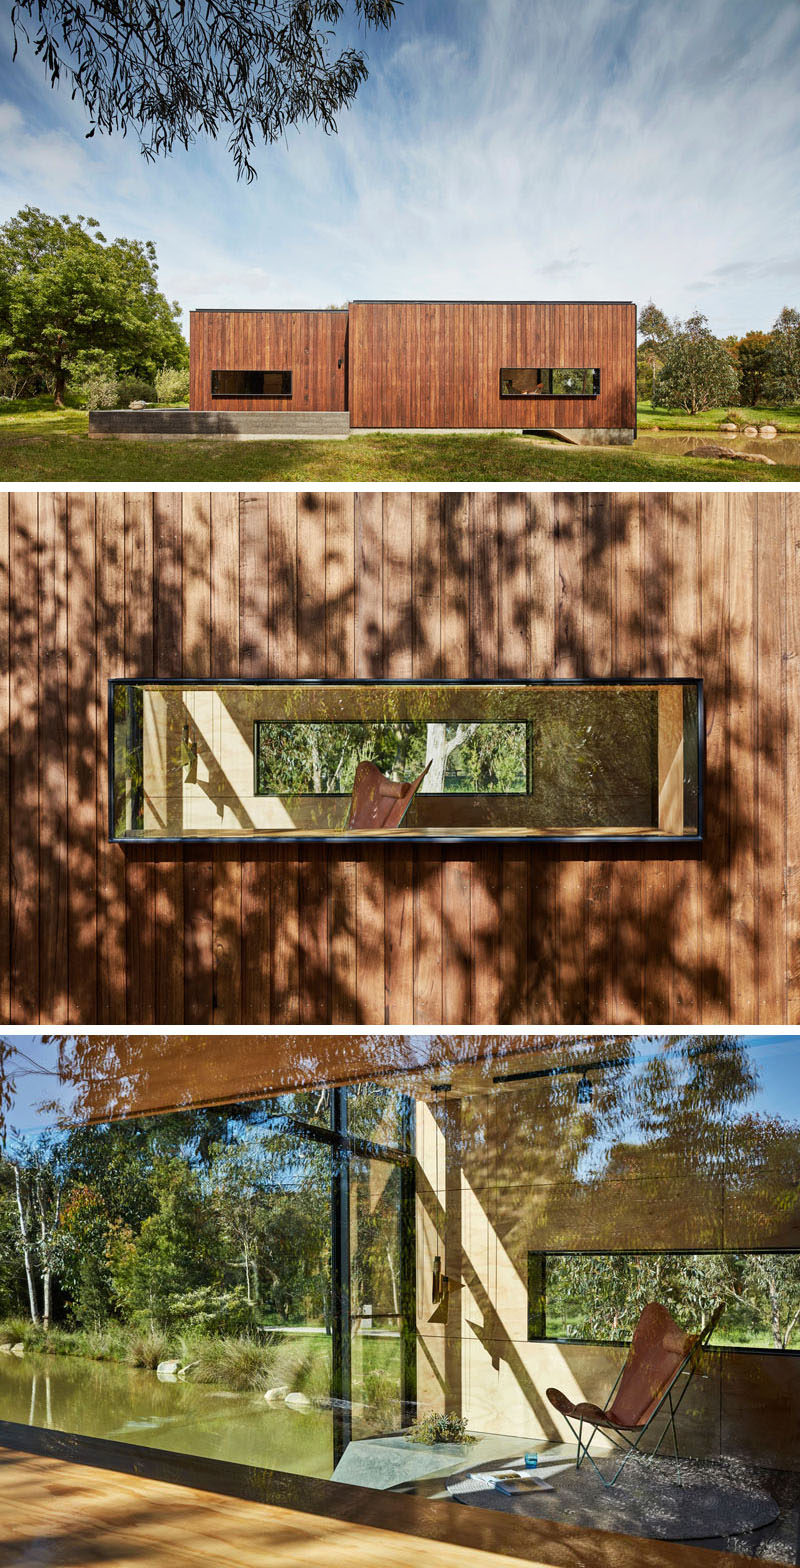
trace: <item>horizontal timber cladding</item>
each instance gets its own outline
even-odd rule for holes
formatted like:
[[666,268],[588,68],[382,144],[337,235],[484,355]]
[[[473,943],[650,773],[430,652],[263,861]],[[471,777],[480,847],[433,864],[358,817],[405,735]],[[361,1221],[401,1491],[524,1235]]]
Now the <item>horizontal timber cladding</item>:
[[[192,410],[242,411],[345,411],[347,407],[347,356],[348,314],[345,310],[192,311],[190,317],[190,406]],[[253,370],[290,371],[292,375],[292,397],[229,398],[212,396],[211,376],[213,370]]]
[[[357,301],[350,303],[350,415],[353,428],[635,428],[636,421],[635,389],[636,309],[631,303],[373,302]],[[500,397],[500,369],[543,367],[591,367],[600,370],[599,395],[592,397]]]
[[[3,1021],[179,1023],[763,1023],[800,1022],[800,808],[796,768],[800,723],[800,497],[772,492],[723,494],[86,494],[0,495],[0,619],[2,730],[0,757],[0,1015]],[[108,844],[106,681],[111,675],[445,677],[702,676],[706,702],[706,837],[702,847],[515,846],[136,846]]]

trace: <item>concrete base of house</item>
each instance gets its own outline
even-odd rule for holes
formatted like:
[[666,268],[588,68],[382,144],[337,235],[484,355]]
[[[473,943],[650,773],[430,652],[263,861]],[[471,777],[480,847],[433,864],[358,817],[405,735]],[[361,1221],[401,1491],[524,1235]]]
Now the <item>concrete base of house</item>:
[[91,411],[89,415],[89,437],[188,439],[224,438],[238,440],[301,439],[346,439],[350,433],[349,415],[345,412],[296,411],[291,413],[265,411],[261,412],[200,411],[183,408],[148,408],[140,409]]
[[548,431],[522,432],[526,434],[530,433],[548,435],[569,444],[587,446],[632,445],[635,440],[636,430],[628,427],[619,428],[555,429]]

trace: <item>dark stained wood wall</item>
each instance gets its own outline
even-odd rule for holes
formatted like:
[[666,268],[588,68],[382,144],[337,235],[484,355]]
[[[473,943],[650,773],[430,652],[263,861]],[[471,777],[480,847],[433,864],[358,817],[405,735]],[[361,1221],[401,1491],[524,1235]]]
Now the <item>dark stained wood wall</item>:
[[[636,309],[630,303],[364,302],[350,303],[350,411],[353,428],[634,428],[636,420],[635,393]],[[572,366],[600,368],[600,394],[592,399],[500,399],[501,367]]]
[[[0,856],[0,1018],[17,1022],[361,1023],[797,1023],[800,1019],[800,789],[797,765],[800,704],[800,497],[772,491],[729,494],[190,494],[0,495]],[[672,847],[373,847],[237,846],[126,849],[107,844],[106,682],[111,675],[427,676],[703,675],[708,718],[707,839],[702,852]]]
[[[193,410],[264,411],[344,411],[347,407],[347,350],[348,314],[346,310],[266,311],[193,311],[190,315],[190,405]],[[211,371],[217,369],[290,369],[293,374],[292,398],[223,399],[211,397]]]

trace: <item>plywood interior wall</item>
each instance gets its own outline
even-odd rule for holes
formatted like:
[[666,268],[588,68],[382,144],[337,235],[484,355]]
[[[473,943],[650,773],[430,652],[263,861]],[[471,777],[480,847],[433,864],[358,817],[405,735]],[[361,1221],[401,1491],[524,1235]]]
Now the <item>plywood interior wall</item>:
[[[0,1018],[17,1022],[360,1023],[776,1023],[800,1021],[798,726],[800,709],[800,501],[792,494],[768,491],[727,494],[185,494],[13,494],[0,500]],[[237,845],[128,848],[108,844],[106,679],[121,676],[703,676],[707,711],[706,840],[704,846],[435,846],[329,847]]]

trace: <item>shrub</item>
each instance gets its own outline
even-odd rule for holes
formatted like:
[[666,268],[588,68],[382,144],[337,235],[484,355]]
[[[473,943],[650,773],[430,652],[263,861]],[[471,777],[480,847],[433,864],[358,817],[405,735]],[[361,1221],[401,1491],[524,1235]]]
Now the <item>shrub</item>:
[[172,1346],[166,1334],[154,1328],[145,1331],[132,1333],[128,1341],[127,1359],[131,1365],[154,1371],[160,1362],[168,1358]]
[[178,368],[163,366],[155,375],[155,389],[158,402],[166,405],[187,403],[189,399],[189,373],[188,368]]
[[119,405],[119,380],[117,362],[112,354],[104,351],[93,350],[78,352],[68,366],[68,389],[77,399],[80,405],[88,409],[110,408]]
[[449,1443],[454,1444],[470,1443],[476,1440],[467,1433],[467,1420],[463,1417],[438,1413],[430,1413],[426,1415],[417,1416],[406,1435],[407,1441],[423,1444]]
[[133,377],[125,377],[119,381],[119,403],[121,407],[129,407],[131,403],[136,402],[154,403],[156,399],[156,389],[152,383]]
[[192,1381],[204,1384],[218,1384],[233,1392],[265,1391],[273,1381],[274,1350],[251,1337],[206,1339],[187,1343],[185,1348],[196,1363],[192,1371]]

